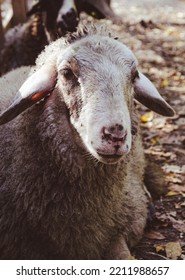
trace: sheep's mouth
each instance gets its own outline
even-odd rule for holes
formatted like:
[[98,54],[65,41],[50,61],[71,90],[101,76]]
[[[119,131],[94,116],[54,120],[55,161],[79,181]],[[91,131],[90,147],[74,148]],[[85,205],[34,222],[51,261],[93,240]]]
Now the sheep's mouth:
[[112,154],[114,155],[110,154],[112,155],[105,154],[102,154],[98,153],[98,155],[104,158],[110,159],[108,158],[112,159],[110,158],[114,159],[118,159],[122,157],[122,155]]
[[123,154],[115,154],[117,153],[113,154],[104,154],[97,152],[99,153],[97,153],[100,158],[100,161],[104,162],[102,163],[112,164],[117,163],[121,158],[122,160]]

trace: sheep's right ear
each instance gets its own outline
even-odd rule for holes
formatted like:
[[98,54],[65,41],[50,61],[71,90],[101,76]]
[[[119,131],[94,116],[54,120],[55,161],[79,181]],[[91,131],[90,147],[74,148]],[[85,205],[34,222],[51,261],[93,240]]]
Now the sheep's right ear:
[[57,78],[57,72],[55,66],[56,65],[50,64],[43,66],[29,77],[28,78],[23,84],[17,93],[14,101],[5,111],[1,113],[0,118],[0,125],[4,124],[10,121],[25,110],[48,95],[48,94],[52,92],[56,84]]
[[148,108],[159,114],[166,116],[174,116],[175,112],[171,106],[164,100],[157,90],[153,84],[145,75],[138,71],[137,76],[135,79],[134,84],[134,90],[135,94],[134,96],[137,100]]

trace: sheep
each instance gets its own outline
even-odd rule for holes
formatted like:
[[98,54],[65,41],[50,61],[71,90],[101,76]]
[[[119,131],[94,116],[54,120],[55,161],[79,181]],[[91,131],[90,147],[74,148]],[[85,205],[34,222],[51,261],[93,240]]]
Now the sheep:
[[54,40],[60,36],[62,36],[66,34],[66,32],[73,32],[75,31],[78,24],[79,20],[76,7],[74,0],[38,0],[32,7],[28,12],[28,16],[32,15],[38,12],[41,13],[43,21],[48,42],[50,42]]
[[78,25],[81,12],[85,12],[98,19],[107,18],[111,19],[114,23],[122,23],[121,19],[114,13],[110,6],[110,0],[54,0],[56,1],[50,0],[38,0],[28,13],[28,15],[32,15],[37,12],[41,12],[43,21],[45,28],[46,34],[49,42],[50,42],[56,39],[60,36],[64,36],[68,32],[74,32]]
[[131,255],[130,250],[142,236],[147,219],[149,198],[143,182],[145,163],[134,100],[135,99],[157,113],[167,116],[172,116],[175,112],[161,96],[150,80],[138,70],[137,61],[131,50],[121,42],[111,37],[109,30],[100,26],[81,26],[75,34],[68,35],[65,39],[61,38],[50,44],[37,58],[35,67],[29,67],[19,68],[9,73],[0,79],[1,96],[0,133],[0,151],[1,155],[0,168],[0,259],[129,259]]
[[16,69],[17,67],[29,65],[34,65],[36,59],[39,54],[44,48],[47,43],[48,45],[47,35],[46,37],[45,29],[43,25],[41,15],[40,13],[36,13],[28,19],[26,23],[18,25],[11,29],[7,31],[4,42],[3,47],[0,53],[0,75],[2,75],[13,69]]
[[84,11],[91,14],[95,17],[100,18],[108,17],[114,19],[118,18],[114,14],[110,7],[110,1],[104,0],[100,1],[100,2],[88,0],[84,1],[85,0],[54,0],[40,0],[26,13],[29,17],[27,21],[12,28],[6,33],[5,40],[0,53],[0,76],[17,67],[29,65],[34,65],[37,55],[43,50],[45,46],[59,37],[63,36],[68,32],[74,32],[76,29],[79,22],[79,17],[81,12]]
[[[4,74],[11,70],[21,66],[34,65],[36,59],[39,54],[49,42],[53,41],[58,35],[59,27],[57,32],[54,28],[55,22],[56,20],[55,15],[59,17],[62,9],[66,7],[66,1],[58,1],[53,2],[49,1],[45,1],[46,7],[46,11],[42,9],[34,9],[35,5],[28,13],[29,17],[27,21],[14,27],[7,31],[2,49],[0,53],[0,75]],[[77,25],[77,21],[76,17],[69,20],[69,14],[67,11],[64,19],[68,18],[68,25],[62,28],[60,21],[57,22],[60,26],[61,35],[63,35],[68,31],[74,31]],[[71,22],[74,18],[74,23]],[[74,27],[69,27],[73,24]],[[67,3],[69,6],[69,0]],[[63,8],[63,3],[65,5]]]

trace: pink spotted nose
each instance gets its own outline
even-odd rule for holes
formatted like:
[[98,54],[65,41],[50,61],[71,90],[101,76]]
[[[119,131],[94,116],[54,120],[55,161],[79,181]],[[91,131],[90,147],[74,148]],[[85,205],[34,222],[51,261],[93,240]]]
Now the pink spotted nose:
[[127,135],[127,131],[125,130],[121,124],[115,124],[115,125],[108,127],[104,127],[102,131],[102,139],[104,139],[107,143],[108,144],[115,148],[115,153],[119,152],[118,151],[124,143],[126,139]]

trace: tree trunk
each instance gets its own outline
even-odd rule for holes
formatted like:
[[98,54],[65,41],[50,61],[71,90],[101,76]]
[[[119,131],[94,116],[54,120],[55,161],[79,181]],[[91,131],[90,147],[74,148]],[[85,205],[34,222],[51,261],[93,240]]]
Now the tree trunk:
[[1,8],[1,3],[0,6],[0,50],[2,46],[4,41],[4,32],[2,23]]
[[27,17],[26,18],[27,6],[26,0],[12,0],[13,15],[12,24],[12,25],[16,25],[20,23],[25,22]]

